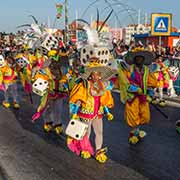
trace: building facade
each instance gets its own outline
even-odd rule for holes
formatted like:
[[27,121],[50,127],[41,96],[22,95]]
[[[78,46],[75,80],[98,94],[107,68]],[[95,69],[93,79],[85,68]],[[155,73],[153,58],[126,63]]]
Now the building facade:
[[135,25],[128,25],[125,29],[125,43],[128,44],[129,44],[131,40],[134,40],[133,35],[136,34],[143,34],[150,33],[151,31],[151,25],[149,24],[146,25],[142,24],[137,24]]

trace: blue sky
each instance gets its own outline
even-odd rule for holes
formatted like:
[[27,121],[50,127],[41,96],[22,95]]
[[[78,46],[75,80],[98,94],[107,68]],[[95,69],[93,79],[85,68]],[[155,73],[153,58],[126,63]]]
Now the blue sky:
[[[52,25],[53,24],[56,13],[55,7],[55,3],[58,2],[63,3],[64,0],[9,0],[1,0],[0,7],[0,31],[17,31],[16,27],[22,24],[31,23],[32,19],[27,15],[33,15],[41,22],[47,22],[48,15]],[[137,11],[137,12],[130,12],[132,18],[128,15],[127,11],[121,11],[122,6],[118,5],[117,6],[113,5],[113,7],[116,12],[120,11],[120,12],[112,16],[109,23],[113,26],[118,26],[120,25],[124,26],[129,23],[133,23],[133,20],[137,22],[137,16],[138,9],[141,9],[141,21],[144,22],[144,17],[143,17],[145,13],[151,14],[153,12],[173,13],[173,23],[176,27],[180,28],[180,13],[179,9],[180,5],[180,0],[125,0],[121,0],[130,7]],[[78,17],[80,17],[89,4],[96,0],[69,0],[69,12],[70,20],[75,19],[75,12],[78,11]],[[104,0],[100,0],[89,8],[87,12],[83,18],[89,21],[96,17],[96,10],[98,6],[99,11],[100,9],[102,20],[110,10],[107,5]],[[56,26],[62,27],[65,20],[61,19],[56,22]],[[116,4],[118,0],[108,0],[112,4]]]

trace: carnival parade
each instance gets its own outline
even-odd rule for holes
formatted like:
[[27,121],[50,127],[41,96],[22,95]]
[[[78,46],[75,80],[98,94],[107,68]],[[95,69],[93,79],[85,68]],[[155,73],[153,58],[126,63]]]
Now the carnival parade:
[[[0,133],[0,145],[3,141],[6,145],[1,144],[3,152],[0,156],[0,167],[2,166],[2,179],[25,180],[45,179],[49,180],[72,179],[166,179],[180,180],[179,158],[180,136],[180,77],[179,73],[180,67],[180,31],[173,26],[173,20],[177,15],[168,12],[156,13],[152,10],[150,15],[145,14],[144,22],[142,22],[140,9],[137,13],[138,24],[133,21],[133,14],[129,13],[135,9],[129,7],[128,2],[121,0],[114,0],[84,1],[86,7],[82,16],[70,17],[68,9],[72,2],[65,1],[55,2],[54,9],[56,13],[54,23],[41,22],[38,17],[33,14],[27,14],[28,21],[16,25],[16,32],[0,32],[0,122],[2,118]],[[123,18],[117,13],[121,6],[126,14],[125,17],[130,19],[130,23],[124,28],[117,24]],[[86,15],[91,7],[94,11],[93,17],[89,21]],[[64,25],[60,28],[57,24],[64,21]],[[153,157],[153,162],[143,157]],[[15,143],[18,138],[22,146]],[[18,159],[22,154],[23,162]],[[117,22],[113,28],[112,21]],[[29,149],[26,157],[24,153]],[[7,148],[9,155],[5,154]],[[16,119],[11,122],[11,117]],[[34,165],[29,163],[34,160]],[[102,10],[101,4],[105,5]],[[30,168],[28,174],[26,169]]]

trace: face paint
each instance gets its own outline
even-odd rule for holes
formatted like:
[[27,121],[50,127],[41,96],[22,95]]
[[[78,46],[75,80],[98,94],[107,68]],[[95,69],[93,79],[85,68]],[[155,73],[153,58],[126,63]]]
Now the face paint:
[[95,82],[101,80],[101,73],[99,72],[92,72],[91,75],[92,82],[93,81]]

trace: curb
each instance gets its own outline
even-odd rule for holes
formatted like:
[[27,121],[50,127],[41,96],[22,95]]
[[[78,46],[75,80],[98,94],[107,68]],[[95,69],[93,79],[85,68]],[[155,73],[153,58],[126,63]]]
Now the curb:
[[180,103],[180,96],[174,97],[173,98],[169,97],[166,95],[165,94],[163,98],[166,100],[178,103]]

